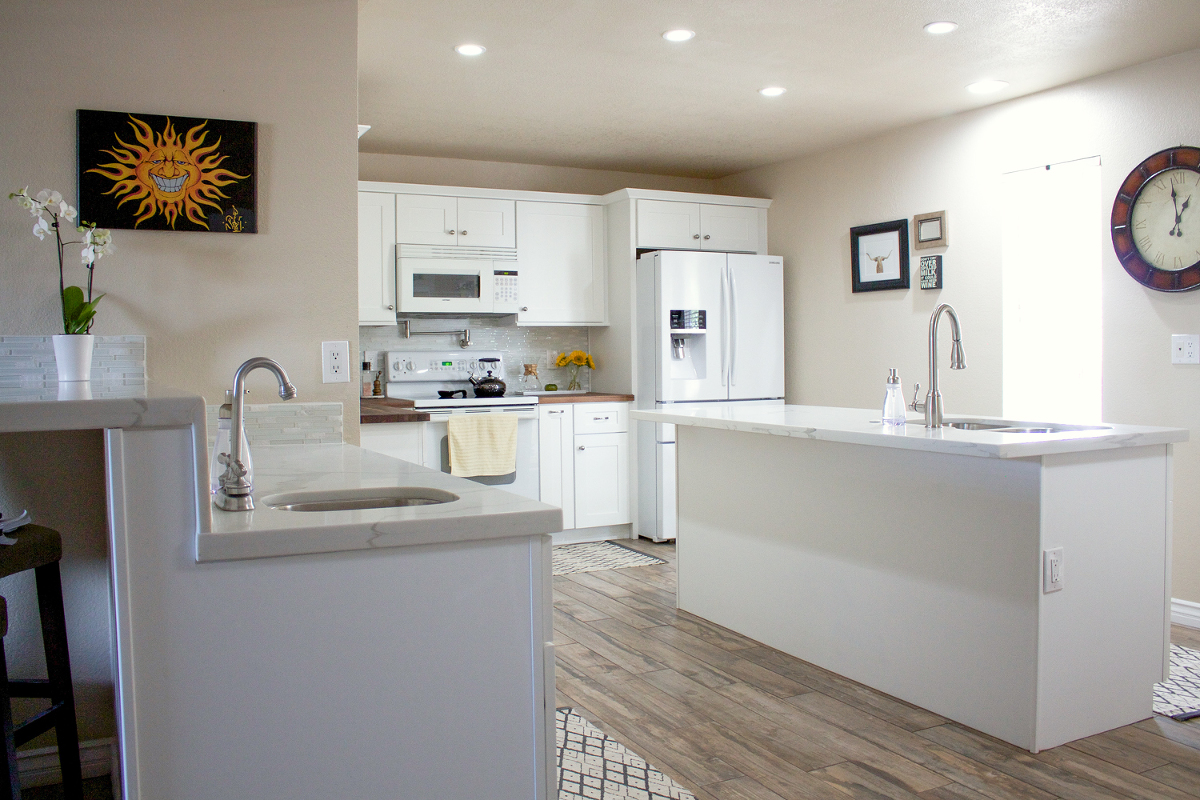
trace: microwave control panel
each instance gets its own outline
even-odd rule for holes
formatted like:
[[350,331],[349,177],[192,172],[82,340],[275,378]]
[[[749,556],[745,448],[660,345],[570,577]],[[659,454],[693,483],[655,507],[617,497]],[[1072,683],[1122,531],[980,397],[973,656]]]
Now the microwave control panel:
[[493,277],[494,296],[493,301],[493,310],[498,313],[517,313],[519,309],[518,270],[494,270]]

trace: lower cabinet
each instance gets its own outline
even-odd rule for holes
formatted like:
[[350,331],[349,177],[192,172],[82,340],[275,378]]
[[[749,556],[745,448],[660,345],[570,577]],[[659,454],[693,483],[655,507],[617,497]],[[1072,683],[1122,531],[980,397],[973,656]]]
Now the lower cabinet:
[[398,423],[379,423],[363,424],[360,428],[360,447],[373,451],[415,464],[423,464],[423,433],[425,422],[400,422]]
[[632,522],[629,485],[629,460],[628,403],[579,403],[541,406],[539,410],[540,477],[542,502],[562,507],[564,529],[581,528],[627,524]]

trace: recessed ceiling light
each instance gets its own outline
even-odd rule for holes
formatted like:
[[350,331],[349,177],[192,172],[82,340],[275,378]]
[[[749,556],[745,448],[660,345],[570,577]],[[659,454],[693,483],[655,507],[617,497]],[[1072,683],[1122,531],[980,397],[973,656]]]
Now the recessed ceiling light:
[[780,87],[767,87],[759,90],[760,94],[767,97],[776,97],[782,95],[787,91],[786,88]]
[[668,31],[663,34],[663,38],[670,42],[685,42],[689,39],[693,39],[697,36],[695,31],[690,31],[685,28],[678,28],[672,31]]
[[371,125],[363,124],[358,124],[358,138],[361,138],[371,127]]
[[923,30],[932,35],[941,35],[950,33],[957,29],[957,23],[949,21],[932,22],[924,26]]
[[982,80],[971,84],[966,87],[969,92],[977,94],[987,94],[996,92],[1008,87],[1009,83],[999,80]]
[[455,47],[455,51],[464,56],[478,56],[484,53],[486,49],[485,47],[475,44],[462,44]]

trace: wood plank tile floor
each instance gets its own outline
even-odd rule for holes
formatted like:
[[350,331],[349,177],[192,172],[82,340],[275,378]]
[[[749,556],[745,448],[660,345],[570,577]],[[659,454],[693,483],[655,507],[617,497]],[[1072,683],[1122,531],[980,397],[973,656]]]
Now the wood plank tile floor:
[[[663,565],[562,576],[554,578],[558,706],[570,706],[694,793],[701,800],[791,800],[795,799],[948,800],[1083,800],[1121,798],[1141,800],[1186,800],[1200,798],[1200,723],[1179,723],[1161,716],[1034,755],[779,652],[675,608],[675,546],[638,540],[621,542],[668,561]],[[1173,627],[1174,641],[1200,648],[1200,632]]]

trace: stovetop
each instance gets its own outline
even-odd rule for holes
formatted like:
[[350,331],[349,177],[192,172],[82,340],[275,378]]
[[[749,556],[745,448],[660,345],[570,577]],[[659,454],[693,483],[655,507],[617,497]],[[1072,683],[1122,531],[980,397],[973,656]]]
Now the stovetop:
[[[476,371],[485,376],[487,367],[481,370],[479,360],[483,358],[502,359],[492,367],[493,375],[504,378],[503,354],[498,351],[473,351],[466,353],[459,351],[389,351],[387,355],[388,377],[386,392],[388,397],[412,400],[417,410],[444,410],[498,407],[532,407],[538,403],[536,396],[513,396],[478,398],[474,396],[473,387],[468,378]],[[466,391],[466,397],[440,398],[438,390]]]

